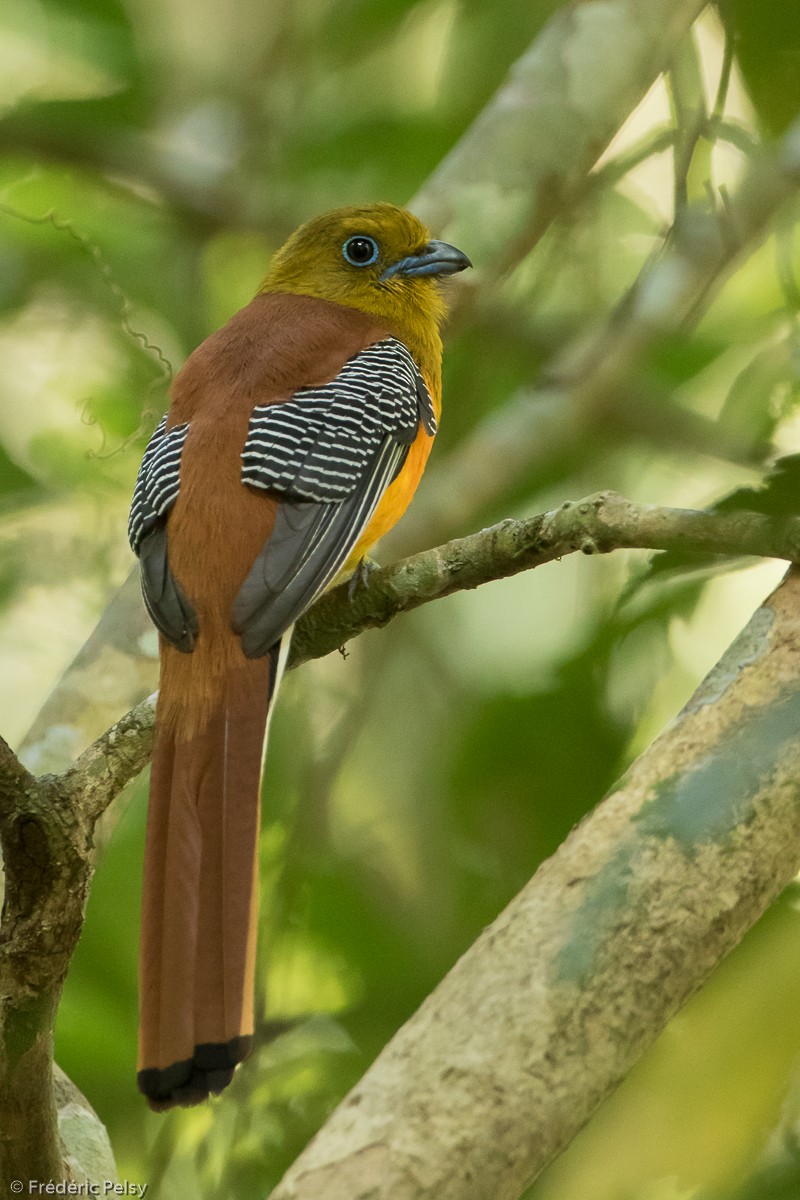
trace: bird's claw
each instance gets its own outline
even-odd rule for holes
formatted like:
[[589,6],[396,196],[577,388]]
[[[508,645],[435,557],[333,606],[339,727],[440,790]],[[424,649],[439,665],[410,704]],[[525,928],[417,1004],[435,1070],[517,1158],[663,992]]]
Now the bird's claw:
[[355,600],[356,594],[359,589],[367,586],[369,576],[380,566],[377,562],[367,556],[363,556],[359,561],[354,570],[348,582],[348,597],[351,603]]

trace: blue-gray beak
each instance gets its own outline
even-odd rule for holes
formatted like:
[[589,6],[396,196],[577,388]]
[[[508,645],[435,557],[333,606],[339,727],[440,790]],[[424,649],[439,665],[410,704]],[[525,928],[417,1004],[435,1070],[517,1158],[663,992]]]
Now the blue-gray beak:
[[461,251],[451,244],[437,240],[431,240],[419,253],[404,258],[390,267],[379,277],[382,282],[396,275],[407,277],[449,275],[457,273],[472,266],[470,259]]

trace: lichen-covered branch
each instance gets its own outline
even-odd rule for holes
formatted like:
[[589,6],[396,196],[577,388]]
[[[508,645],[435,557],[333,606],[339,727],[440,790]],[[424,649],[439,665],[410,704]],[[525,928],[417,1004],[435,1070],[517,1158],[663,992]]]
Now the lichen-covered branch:
[[634,504],[614,492],[603,492],[524,520],[506,520],[490,528],[424,552],[372,573],[363,589],[351,600],[347,587],[339,587],[323,597],[296,626],[289,666],[329,653],[365,629],[382,626],[395,616],[447,595],[528,570],[580,550],[585,554],[603,553],[624,547],[783,558],[792,561],[800,560],[800,518],[777,521],[753,512],[726,514]]
[[108,805],[149,762],[152,750],[156,695],[154,694],[128,712],[80,755],[72,767],[59,777],[59,786],[80,817],[93,825]]
[[458,963],[387,1047],[273,1191],[271,1200],[486,1200],[514,1200],[571,1139],[669,1020],[800,869],[800,573],[795,572],[761,608],[676,720],[640,758],[596,811],[582,823]]

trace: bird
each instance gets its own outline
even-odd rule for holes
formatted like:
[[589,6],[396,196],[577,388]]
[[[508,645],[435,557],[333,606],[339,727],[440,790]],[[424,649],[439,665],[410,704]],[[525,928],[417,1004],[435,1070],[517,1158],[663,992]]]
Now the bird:
[[466,253],[433,237],[417,216],[390,203],[339,208],[303,223],[275,254],[254,299],[193,351],[173,381],[169,408],[147,444],[134,488],[127,533],[139,560],[143,600],[159,635],[160,676],[145,840],[139,969],[138,1087],[154,1111],[195,1104],[223,1091],[253,1046],[257,863],[262,764],[268,726],[296,621],[322,592],[362,564],[368,551],[405,513],[424,470],[441,415],[441,327],[447,307],[441,280],[472,265]]

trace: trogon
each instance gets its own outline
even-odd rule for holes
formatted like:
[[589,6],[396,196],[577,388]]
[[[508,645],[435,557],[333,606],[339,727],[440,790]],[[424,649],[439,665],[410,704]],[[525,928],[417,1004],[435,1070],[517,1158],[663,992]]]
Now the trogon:
[[465,253],[432,237],[415,216],[391,204],[333,210],[302,225],[276,254],[256,298],[193,351],[173,383],[170,409],[149,440],[136,482],[129,523],[130,543],[139,558],[144,601],[160,636],[160,680],[145,849],[140,964],[139,1087],[155,1110],[197,1102],[227,1086],[252,1040],[261,765],[267,725],[288,650],[293,623],[331,583],[356,567],[368,550],[403,515],[423,474],[441,413],[441,323],[446,311],[439,280],[471,265]]

